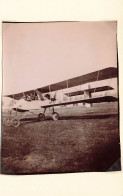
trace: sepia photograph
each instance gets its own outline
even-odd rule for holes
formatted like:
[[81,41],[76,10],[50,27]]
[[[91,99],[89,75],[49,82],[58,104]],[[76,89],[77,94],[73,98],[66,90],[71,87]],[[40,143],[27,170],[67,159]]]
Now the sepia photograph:
[[121,163],[119,117],[120,110],[119,103],[118,53],[117,38],[117,21],[101,21],[91,22],[87,21],[63,22],[5,22],[2,23],[2,78],[3,82],[2,87],[2,117],[1,134],[2,138],[1,147],[1,173],[14,175],[21,174],[52,174],[65,173],[88,172],[98,172],[121,171]]

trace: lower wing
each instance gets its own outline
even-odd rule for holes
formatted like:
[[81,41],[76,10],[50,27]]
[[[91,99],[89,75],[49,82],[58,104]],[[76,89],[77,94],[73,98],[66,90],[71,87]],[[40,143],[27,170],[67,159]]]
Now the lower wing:
[[84,99],[76,100],[72,101],[68,101],[59,103],[54,103],[46,105],[43,105],[42,108],[46,108],[58,106],[65,105],[75,104],[80,103],[94,103],[109,102],[113,102],[118,101],[118,98],[111,96],[102,96],[104,97],[99,97]]

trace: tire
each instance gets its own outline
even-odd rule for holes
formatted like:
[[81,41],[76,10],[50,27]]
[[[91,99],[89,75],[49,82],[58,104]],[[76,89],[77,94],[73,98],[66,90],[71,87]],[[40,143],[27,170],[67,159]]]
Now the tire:
[[44,121],[45,119],[45,115],[42,113],[41,112],[38,116],[38,120],[40,121]]
[[10,126],[11,124],[11,120],[9,118],[5,118],[3,121],[3,124],[6,126]]
[[11,120],[11,123],[13,127],[18,127],[20,124],[20,120],[19,120],[16,118],[15,118]]
[[53,120],[56,121],[59,119],[59,116],[57,112],[54,112],[52,115]]

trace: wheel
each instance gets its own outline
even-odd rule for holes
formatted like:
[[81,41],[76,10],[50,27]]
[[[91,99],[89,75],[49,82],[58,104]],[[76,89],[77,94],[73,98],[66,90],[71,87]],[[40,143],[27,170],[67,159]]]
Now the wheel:
[[12,126],[17,127],[20,125],[20,120],[15,118],[11,120],[11,122]]
[[52,115],[53,120],[55,121],[59,119],[59,117],[58,113],[54,112]]
[[38,120],[40,121],[44,121],[45,119],[45,115],[42,113],[41,112],[38,116]]
[[6,126],[10,126],[11,124],[11,120],[9,118],[5,118],[3,121],[3,124]]

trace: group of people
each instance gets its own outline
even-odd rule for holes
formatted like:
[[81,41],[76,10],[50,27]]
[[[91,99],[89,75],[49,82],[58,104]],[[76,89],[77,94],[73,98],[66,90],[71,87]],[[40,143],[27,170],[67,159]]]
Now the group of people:
[[30,93],[30,95],[25,94],[23,97],[25,101],[26,100],[27,101],[38,100],[38,98],[37,94]]

